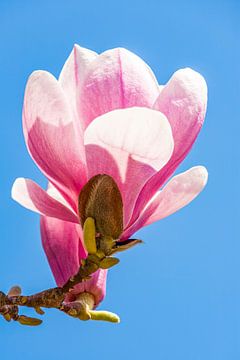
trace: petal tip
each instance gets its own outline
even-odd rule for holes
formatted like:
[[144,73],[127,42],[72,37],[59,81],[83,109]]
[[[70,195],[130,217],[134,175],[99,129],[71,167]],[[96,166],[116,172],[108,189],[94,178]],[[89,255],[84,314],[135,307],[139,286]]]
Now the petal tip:
[[189,173],[191,177],[194,181],[199,190],[198,189],[199,193],[206,185],[208,180],[208,172],[205,166],[199,165],[200,166],[195,166],[188,170],[186,173]]
[[48,71],[39,69],[40,70],[36,70],[32,72],[28,78],[28,83],[31,79],[31,81],[36,80],[37,80],[42,77],[50,77],[54,78],[54,76],[50,73]]
[[16,201],[18,201],[17,198],[17,194],[19,186],[24,182],[24,178],[16,178],[14,182],[13,183],[11,190],[11,198]]
[[201,178],[202,182],[202,187],[204,188],[208,181],[208,173],[207,169],[203,166],[200,166],[198,167],[199,171],[199,177]]
[[186,85],[193,90],[195,89],[196,92],[201,90],[202,95],[208,96],[207,95],[207,84],[205,79],[200,73],[189,67],[188,67],[177,70],[173,75],[175,79],[176,80],[180,82],[185,87]]

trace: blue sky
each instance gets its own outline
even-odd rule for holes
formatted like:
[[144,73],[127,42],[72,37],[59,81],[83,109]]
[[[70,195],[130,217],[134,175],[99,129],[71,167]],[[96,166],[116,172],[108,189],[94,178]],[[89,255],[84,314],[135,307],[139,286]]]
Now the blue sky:
[[205,165],[209,171],[209,183],[204,192],[190,205],[174,215],[139,232],[139,236],[146,241],[144,245],[121,255],[121,263],[109,273],[108,293],[102,307],[120,314],[122,321],[119,325],[90,322],[80,322],[54,310],[47,310],[43,325],[37,328],[23,327],[16,323],[7,324],[0,318],[0,344],[1,358],[8,360],[17,358],[62,360],[76,357],[80,359],[124,359],[203,360],[236,360],[240,358],[240,290],[239,273],[240,242],[237,236],[237,220],[239,216],[239,172],[236,168],[238,163],[239,121],[239,40],[240,4],[238,0],[166,1],[157,0],[87,1],[76,0],[26,1],[0,0],[0,80],[1,179],[0,200],[1,214],[0,289],[6,291],[13,283],[21,285],[25,293],[32,293],[55,285],[40,243],[38,215],[26,210],[10,199],[11,184],[17,176],[30,177],[44,186],[45,180],[28,155],[23,138],[21,124],[21,112],[24,89],[27,77],[34,69],[45,69],[57,76],[74,43],[93,49],[99,52],[109,48],[122,46],[137,53],[152,67],[160,83],[165,83],[176,69],[189,66],[202,73],[209,86],[209,103],[205,125],[192,151],[177,172],[199,164]]

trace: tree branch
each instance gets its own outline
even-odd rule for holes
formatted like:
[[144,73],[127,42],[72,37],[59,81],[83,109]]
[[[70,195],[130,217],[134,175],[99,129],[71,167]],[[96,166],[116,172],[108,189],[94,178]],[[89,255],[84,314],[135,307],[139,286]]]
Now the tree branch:
[[27,296],[19,295],[12,295],[11,289],[7,295],[0,291],[0,314],[8,321],[14,320],[24,325],[39,325],[42,321],[38,319],[27,317],[23,315],[18,315],[18,307],[22,306],[34,308],[38,314],[45,314],[41,308],[41,307],[58,309],[73,317],[79,317],[82,308],[73,303],[68,304],[64,304],[64,300],[66,293],[70,291],[74,286],[90,278],[92,274],[100,268],[100,262],[104,259],[93,255],[89,255],[88,258],[84,260],[77,274],[69,279],[63,287],[59,287],[51,288],[35,294]]

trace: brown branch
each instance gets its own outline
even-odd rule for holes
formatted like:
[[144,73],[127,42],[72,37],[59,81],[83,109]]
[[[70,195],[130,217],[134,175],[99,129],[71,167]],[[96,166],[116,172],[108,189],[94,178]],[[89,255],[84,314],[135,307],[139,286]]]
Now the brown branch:
[[[43,315],[44,311],[40,308],[55,308],[65,313],[70,316],[84,320],[88,319],[83,314],[83,305],[77,302],[64,303],[65,295],[76,285],[91,278],[91,275],[101,268],[108,268],[117,264],[119,260],[115,258],[107,256],[101,251],[97,251],[97,254],[89,254],[87,258],[83,260],[78,272],[66,282],[63,287],[59,287],[51,288],[29,296],[21,295],[21,289],[15,286],[6,294],[0,291],[0,315],[2,315],[6,321],[17,321],[21,324],[34,326],[42,324],[42,320],[18,314],[19,308],[23,306],[33,308],[38,314]],[[111,251],[112,254],[119,251],[123,251],[142,242],[141,240],[135,239],[128,239],[130,240],[115,243]],[[115,314],[103,312],[91,312],[91,318],[97,320],[104,320],[118,323],[119,319]]]
[[66,284],[62,287],[51,288],[35,294],[27,296],[17,295],[12,295],[11,292],[7,295],[0,291],[0,314],[8,321],[13,320],[25,325],[39,325],[42,321],[38,319],[27,317],[23,315],[18,315],[18,306],[24,306],[34,308],[37,313],[44,314],[40,307],[51,308],[55,308],[60,310],[71,316],[78,317],[78,310],[76,306],[67,305],[63,303],[66,293],[70,291],[74,286],[90,278],[92,274],[100,268],[101,259],[97,256],[93,255],[89,255],[87,259],[84,261],[77,274],[68,280]]

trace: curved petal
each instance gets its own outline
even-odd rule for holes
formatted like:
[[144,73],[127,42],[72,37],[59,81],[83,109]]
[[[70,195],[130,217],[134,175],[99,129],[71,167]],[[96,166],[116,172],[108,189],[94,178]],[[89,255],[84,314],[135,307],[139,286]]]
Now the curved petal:
[[85,156],[82,137],[78,130],[74,116],[62,89],[57,80],[50,74],[44,71],[36,71],[30,77],[27,84],[24,101],[23,118],[23,126],[26,143],[30,154],[39,167],[47,177],[63,194],[72,205],[75,210],[76,206],[75,200],[86,180],[85,161]]
[[163,88],[159,96],[154,105],[154,109],[161,111],[168,119],[172,128],[174,140],[174,146],[175,144],[173,155],[170,161],[172,162],[182,160],[190,149],[196,138],[200,130],[203,123],[206,111],[207,101],[207,88],[205,80],[200,74],[189,68],[185,68],[177,71]]
[[141,214],[137,221],[124,232],[123,238],[127,238],[141,228],[154,222],[162,219],[174,213],[191,202],[203,189],[207,183],[208,175],[206,168],[202,166],[196,166],[183,173],[180,174],[174,177],[164,186],[163,190],[155,194]]
[[81,133],[83,130],[84,126],[82,123],[80,112],[80,90],[84,79],[89,67],[92,62],[98,55],[94,52],[85,48],[78,46],[80,45],[75,44],[73,49],[70,55],[64,65],[59,77],[59,81],[68,99],[70,105],[77,117]]
[[19,178],[15,180],[12,189],[12,198],[26,208],[46,216],[52,217],[71,222],[75,223],[79,223],[78,216],[68,207],[63,204],[52,197],[38,185],[30,179]]
[[71,294],[78,294],[84,292],[88,292],[95,296],[95,306],[97,306],[104,298],[106,294],[106,286],[107,274],[108,270],[100,269],[94,273],[89,280],[83,282],[75,286],[73,291],[71,291]]
[[86,126],[94,119],[99,116],[112,110],[136,106],[151,107],[155,101],[159,93],[158,84],[154,75],[148,65],[136,55],[125,49],[121,48],[116,48],[105,52],[98,56],[91,64],[85,78],[82,88],[80,98],[81,102],[82,114]]
[[47,190],[47,194],[62,204],[66,207],[68,208],[72,211],[71,207],[64,197],[62,195],[57,189],[54,185],[49,182],[48,185]]
[[170,160],[159,172],[148,181],[141,193],[136,204],[133,218],[131,222],[135,221],[141,211],[145,206],[149,200],[173,173],[177,167],[183,160],[190,150],[202,126],[205,116],[207,101],[207,86],[203,77],[198,73],[188,68],[182,69],[176,72],[162,90],[154,106],[154,108],[162,112],[168,119],[171,125],[174,141],[174,151]]
[[75,224],[60,220],[44,216],[41,216],[41,235],[43,247],[56,282],[58,286],[63,286],[68,280],[72,276],[78,272],[80,264],[80,259],[85,258],[87,254],[82,244],[82,241],[79,232],[80,225]]
[[85,138],[86,154],[89,178],[97,174],[106,174],[111,176],[117,183],[122,195],[124,207],[124,224],[127,225],[133,209],[137,196],[148,179],[155,174],[164,166],[171,156],[173,149],[173,141],[170,126],[165,116],[157,111],[144,108],[130,108],[128,109],[116,110],[101,116],[92,122],[85,132]]

